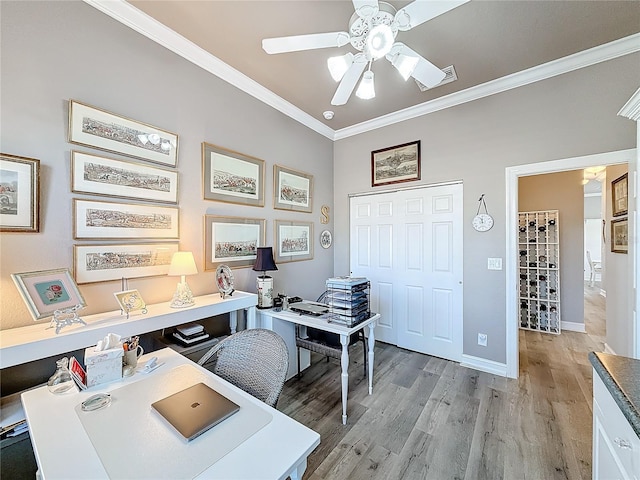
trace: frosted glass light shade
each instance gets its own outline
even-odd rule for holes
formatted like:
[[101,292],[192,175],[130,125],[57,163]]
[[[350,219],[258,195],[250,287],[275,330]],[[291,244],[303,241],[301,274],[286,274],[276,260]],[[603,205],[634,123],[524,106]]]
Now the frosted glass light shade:
[[350,52],[349,52],[342,56],[330,57],[327,61],[327,65],[330,73],[333,79],[337,82],[339,82],[353,63],[354,55]]
[[364,73],[361,81],[356,93],[357,96],[362,99],[370,99],[375,97],[374,78],[373,72],[369,70]]

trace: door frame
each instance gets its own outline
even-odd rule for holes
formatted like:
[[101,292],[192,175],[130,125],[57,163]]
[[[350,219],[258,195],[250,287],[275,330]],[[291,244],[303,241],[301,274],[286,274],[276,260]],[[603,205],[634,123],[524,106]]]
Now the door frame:
[[506,279],[506,373],[508,378],[518,378],[519,372],[518,303],[518,264],[517,257],[518,247],[517,243],[518,207],[518,181],[519,177],[582,169],[599,165],[632,164],[636,159],[636,148],[617,151],[569,158],[510,167],[505,168],[506,198],[506,214],[505,229],[507,251],[505,261]]

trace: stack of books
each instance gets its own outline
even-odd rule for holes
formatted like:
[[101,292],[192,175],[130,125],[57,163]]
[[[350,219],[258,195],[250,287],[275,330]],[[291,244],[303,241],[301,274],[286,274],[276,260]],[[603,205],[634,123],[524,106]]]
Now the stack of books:
[[366,278],[360,277],[333,277],[326,280],[326,284],[327,292],[326,301],[329,307],[329,318],[331,322],[338,323],[351,327],[369,318],[370,314],[369,299],[369,282]]
[[173,334],[174,339],[184,346],[192,345],[203,341],[209,339],[209,334],[205,331],[203,326],[197,323],[191,323],[179,326],[177,326]]

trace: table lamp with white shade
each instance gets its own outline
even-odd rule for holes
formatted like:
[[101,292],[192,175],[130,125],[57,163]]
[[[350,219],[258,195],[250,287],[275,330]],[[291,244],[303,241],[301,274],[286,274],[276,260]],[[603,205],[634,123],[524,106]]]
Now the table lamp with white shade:
[[261,271],[262,275],[257,277],[258,303],[257,308],[263,309],[273,307],[273,278],[266,275],[266,271],[278,270],[273,258],[273,254],[272,247],[258,247],[256,260],[252,270],[257,271]]
[[190,275],[197,274],[198,272],[192,252],[175,252],[172,258],[169,270],[168,275],[173,276],[181,276],[181,279],[173,296],[170,306],[173,308],[182,308],[194,305],[193,295],[185,279],[185,275]]

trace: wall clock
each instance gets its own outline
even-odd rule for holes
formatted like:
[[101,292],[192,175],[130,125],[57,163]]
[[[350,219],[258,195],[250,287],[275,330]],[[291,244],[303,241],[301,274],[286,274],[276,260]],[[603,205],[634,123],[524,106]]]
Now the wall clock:
[[[484,199],[484,195],[483,193],[479,200],[479,204],[476,216],[472,219],[472,227],[479,232],[485,232],[491,229],[494,223],[494,219],[488,212],[485,200]],[[485,213],[480,213],[480,211],[483,206],[484,206]]]

